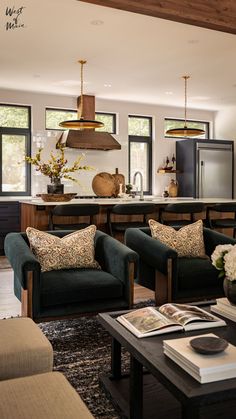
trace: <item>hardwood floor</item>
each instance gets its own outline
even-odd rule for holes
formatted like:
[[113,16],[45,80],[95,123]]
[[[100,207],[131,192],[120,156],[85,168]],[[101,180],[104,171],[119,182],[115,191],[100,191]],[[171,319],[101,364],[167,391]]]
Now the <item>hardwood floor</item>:
[[155,298],[155,292],[151,290],[137,284],[135,284],[134,287],[134,304],[144,301],[150,300],[154,300]]
[[[1,257],[0,260],[0,319],[4,318],[13,317],[20,315],[21,311],[21,305],[18,299],[15,297],[13,289],[13,271],[10,269],[1,269],[2,266],[7,267],[7,262],[6,258]],[[143,287],[139,285],[135,284],[134,293],[134,302],[137,303],[151,299],[154,299],[154,292]]]
[[5,318],[14,317],[20,315],[21,309],[21,305],[18,299],[15,297],[13,289],[13,271],[9,269],[0,269],[0,319]]

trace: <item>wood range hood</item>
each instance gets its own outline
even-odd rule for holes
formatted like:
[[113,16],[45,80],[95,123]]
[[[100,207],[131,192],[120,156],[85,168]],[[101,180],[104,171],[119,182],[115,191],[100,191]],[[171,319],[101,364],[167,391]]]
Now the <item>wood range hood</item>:
[[[100,132],[93,129],[86,129],[82,130],[68,130],[63,132],[60,137],[56,146],[60,145],[71,148],[83,149],[92,150],[101,150],[105,151],[112,150],[120,150],[121,146],[114,137],[110,134],[106,132]],[[83,119],[94,120],[95,118],[95,96],[87,95],[83,95]],[[81,97],[78,97],[77,103],[79,109]]]

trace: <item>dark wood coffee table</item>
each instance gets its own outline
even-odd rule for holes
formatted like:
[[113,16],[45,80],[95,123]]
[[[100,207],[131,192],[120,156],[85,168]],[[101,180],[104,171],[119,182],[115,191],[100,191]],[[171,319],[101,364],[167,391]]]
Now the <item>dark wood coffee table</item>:
[[[102,375],[101,381],[106,390],[110,395],[114,403],[121,413],[122,417],[133,419],[177,419],[181,418],[188,419],[214,419],[218,418],[235,419],[236,415],[236,378],[207,384],[200,384],[181,368],[163,354],[163,340],[213,333],[236,346],[236,323],[227,320],[227,327],[223,327],[200,330],[192,332],[179,332],[138,339],[115,319],[121,312],[99,314],[99,321],[112,337],[111,370],[111,376]],[[129,376],[121,374],[121,347],[125,348],[130,354],[130,371]]]

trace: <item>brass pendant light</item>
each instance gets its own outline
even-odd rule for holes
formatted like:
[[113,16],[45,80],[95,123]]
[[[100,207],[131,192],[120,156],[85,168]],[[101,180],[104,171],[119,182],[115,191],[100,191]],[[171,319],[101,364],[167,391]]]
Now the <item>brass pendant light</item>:
[[102,122],[94,120],[87,120],[83,118],[83,68],[84,64],[88,61],[82,60],[77,61],[80,63],[81,67],[81,94],[80,99],[81,97],[80,105],[78,109],[78,119],[76,120],[69,120],[59,123],[59,126],[68,129],[72,130],[76,130],[93,129],[103,127],[104,125]]
[[187,127],[187,80],[191,77],[187,75],[181,77],[185,80],[185,106],[184,123],[184,127],[182,128],[176,128],[170,129],[166,131],[166,135],[170,135],[180,137],[193,137],[205,134],[205,131],[201,129]]

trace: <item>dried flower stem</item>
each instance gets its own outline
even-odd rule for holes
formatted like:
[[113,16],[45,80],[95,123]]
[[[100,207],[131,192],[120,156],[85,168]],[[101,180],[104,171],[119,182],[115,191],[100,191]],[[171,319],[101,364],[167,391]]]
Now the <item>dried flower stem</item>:
[[68,167],[67,165],[68,161],[65,157],[65,153],[64,148],[60,146],[59,151],[60,154],[54,155],[52,151],[50,154],[50,158],[47,163],[41,160],[41,154],[44,148],[39,148],[38,152],[36,153],[35,157],[26,156],[25,159],[27,162],[35,166],[36,166],[36,171],[40,171],[43,175],[47,176],[51,179],[55,178],[56,179],[68,179],[75,182],[79,183],[79,181],[73,177],[68,174],[78,171],[83,171],[94,170],[94,168],[86,165],[82,166],[81,163],[84,157],[83,155],[79,155],[75,161],[72,166]]

